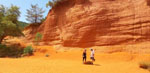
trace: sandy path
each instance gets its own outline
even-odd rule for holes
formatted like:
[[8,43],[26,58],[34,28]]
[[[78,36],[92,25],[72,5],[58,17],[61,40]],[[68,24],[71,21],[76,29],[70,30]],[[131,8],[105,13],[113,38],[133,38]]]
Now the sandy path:
[[[82,62],[82,50],[78,51],[73,51],[67,52],[69,51],[58,52],[51,47],[49,46],[40,46],[36,47],[36,46],[33,48],[39,48],[36,50],[38,51],[34,53],[34,56],[30,57],[14,59],[8,58],[0,58],[0,73],[150,73],[149,71],[139,68],[138,63],[141,61],[150,61],[150,54],[142,54],[144,55],[137,54],[121,53],[104,54],[96,52],[95,56],[96,60],[97,61],[93,64],[95,65],[83,65]],[[45,57],[46,53],[47,54],[51,55],[49,57]],[[90,52],[88,50],[88,61]],[[128,48],[132,48],[134,47],[130,47]],[[22,42],[21,40],[20,42]]]
[[[141,61],[146,61],[144,60],[150,61],[150,54],[144,54],[142,55],[138,54],[134,54],[124,53],[124,52],[108,54],[104,53],[98,53],[97,51],[95,55],[96,61],[94,64],[95,65],[86,65],[82,64],[82,50],[78,51],[69,51],[57,52],[51,47],[45,46],[41,46],[43,47],[36,47],[39,48],[34,54],[34,56],[22,58],[15,59],[7,58],[0,58],[0,73],[150,73],[149,71],[139,68],[138,63]],[[49,57],[45,57],[46,53],[47,54],[51,55]],[[89,59],[90,51],[88,51],[88,61]]]
[[139,68],[138,63],[137,61],[124,61],[116,60],[118,61],[112,60],[103,60],[97,59],[97,61],[93,64],[95,65],[83,65],[81,59],[80,59],[75,58],[78,60],[63,58],[53,58],[47,57],[49,58],[40,57],[42,58],[24,58],[16,59],[4,58],[0,58],[0,73],[149,73],[149,71]]

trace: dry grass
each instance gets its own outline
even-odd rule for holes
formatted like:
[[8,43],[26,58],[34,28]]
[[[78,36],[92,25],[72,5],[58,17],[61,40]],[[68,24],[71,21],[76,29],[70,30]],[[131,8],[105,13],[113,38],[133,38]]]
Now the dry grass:
[[140,62],[139,65],[140,68],[146,69],[150,70],[150,62]]

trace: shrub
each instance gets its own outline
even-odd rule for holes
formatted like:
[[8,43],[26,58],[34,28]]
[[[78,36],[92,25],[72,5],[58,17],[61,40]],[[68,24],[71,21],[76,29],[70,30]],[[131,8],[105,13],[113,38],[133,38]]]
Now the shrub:
[[51,0],[53,1],[49,1],[46,5],[46,7],[50,7],[48,6],[52,7],[55,7],[60,3],[68,0]]
[[150,62],[141,62],[139,65],[140,68],[146,69],[150,69]]
[[8,46],[0,44],[0,57],[10,57],[14,58],[21,57],[21,56],[23,53],[23,47],[22,47],[18,45],[12,45]]
[[45,57],[49,57],[49,54],[46,54]]
[[24,48],[23,54],[26,55],[32,55],[33,54],[33,50],[32,46],[26,46],[28,47]]
[[37,46],[39,43],[39,41],[41,41],[43,36],[42,35],[41,33],[37,32],[35,36],[35,41]]

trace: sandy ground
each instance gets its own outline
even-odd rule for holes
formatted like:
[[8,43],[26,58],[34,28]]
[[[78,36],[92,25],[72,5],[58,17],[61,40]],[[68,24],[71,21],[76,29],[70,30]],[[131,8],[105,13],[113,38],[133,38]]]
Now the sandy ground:
[[[0,73],[150,73],[148,70],[146,70],[139,68],[139,62],[146,61],[150,61],[150,54],[141,54],[129,53],[116,50],[112,50],[113,48],[111,50],[114,52],[107,53],[103,53],[97,52],[100,50],[96,50],[95,52],[95,56],[96,60],[94,63],[94,65],[84,65],[82,62],[82,50],[68,50],[70,51],[63,50],[59,51],[50,46],[34,46],[32,47],[36,48],[34,55],[29,57],[19,58],[14,59],[12,58],[0,58]],[[89,56],[90,56],[90,52],[91,51],[87,50],[87,55],[88,59],[86,60],[90,61]],[[49,57],[46,57],[46,55],[49,55]],[[147,45],[149,45],[148,43]],[[123,45],[122,47],[124,47]],[[109,46],[108,48],[110,48]],[[116,46],[115,48],[117,48]],[[138,51],[140,51],[139,49]]]
[[[43,54],[35,53],[35,55],[31,57],[20,58],[16,59],[6,58],[0,58],[0,73],[149,73],[149,71],[139,68],[139,64],[137,64],[141,61],[146,61],[144,60],[150,61],[148,58],[150,58],[150,56],[145,54],[146,55],[140,55],[124,53],[120,52],[122,53],[104,54],[100,53],[96,54],[95,59],[96,57],[96,62],[94,62],[94,65],[86,65],[82,64],[81,51],[71,52],[67,52],[67,51],[65,52],[53,52],[49,57],[45,57],[45,55]],[[89,57],[88,60],[90,60]]]
[[83,65],[81,61],[68,60],[58,59],[40,59],[42,58],[38,59],[24,58],[22,59],[0,59],[0,73],[150,73],[146,70],[144,70],[139,68],[137,63],[135,62],[104,62],[98,61],[94,63],[96,64],[92,65]]

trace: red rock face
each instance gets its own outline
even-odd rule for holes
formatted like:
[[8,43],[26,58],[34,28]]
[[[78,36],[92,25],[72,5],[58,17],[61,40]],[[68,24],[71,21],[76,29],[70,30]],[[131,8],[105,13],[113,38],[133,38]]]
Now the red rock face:
[[148,40],[150,37],[150,0],[69,0],[59,4],[59,5],[51,10],[50,11],[45,22],[41,25],[39,29],[43,34],[44,35],[43,40],[44,42],[48,42],[53,45],[62,45],[66,47],[88,47],[106,45],[116,45],[124,43],[133,42],[137,42],[141,40]]

